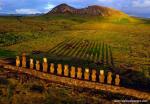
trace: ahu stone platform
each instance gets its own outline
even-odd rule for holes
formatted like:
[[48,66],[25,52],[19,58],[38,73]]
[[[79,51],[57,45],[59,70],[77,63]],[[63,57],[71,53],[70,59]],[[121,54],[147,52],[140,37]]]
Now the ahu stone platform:
[[[139,99],[150,100],[150,94],[145,92],[140,91],[132,89],[130,89],[118,86],[106,84],[101,83],[97,82],[84,80],[72,78],[73,77],[64,77],[48,73],[39,71],[32,69],[20,67],[15,66],[6,64],[2,66],[4,67],[3,68],[7,69],[11,71],[15,71],[19,73],[22,73],[30,75],[37,77],[41,79],[48,80],[52,82],[64,84],[72,86],[80,87],[85,88],[93,89],[98,90],[105,91],[113,93],[121,94],[124,95],[131,96],[135,97]],[[74,69],[73,67],[72,71]]]

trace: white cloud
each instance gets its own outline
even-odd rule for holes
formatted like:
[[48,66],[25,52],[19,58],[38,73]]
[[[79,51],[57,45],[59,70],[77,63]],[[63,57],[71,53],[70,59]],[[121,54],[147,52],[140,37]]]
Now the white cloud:
[[41,13],[41,12],[35,9],[27,9],[23,8],[21,9],[16,9],[16,13],[19,14],[32,14]]
[[55,5],[48,3],[44,9],[49,10],[55,7]]
[[150,0],[145,0],[141,1],[139,0],[135,0],[133,2],[132,1],[133,7],[142,8],[150,8]]

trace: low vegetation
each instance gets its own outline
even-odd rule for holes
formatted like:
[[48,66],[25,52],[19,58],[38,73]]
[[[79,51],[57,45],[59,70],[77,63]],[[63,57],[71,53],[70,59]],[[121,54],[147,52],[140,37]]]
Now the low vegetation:
[[12,77],[13,78],[6,78],[5,80],[9,83],[5,84],[0,83],[0,103],[3,104],[36,104],[51,104],[55,103],[60,104],[85,104],[90,103],[95,104],[104,103],[111,104],[114,99],[137,99],[132,97],[118,94],[115,94],[107,92],[101,91],[91,90],[83,88],[77,88],[69,86],[67,86],[59,84],[52,83],[48,83],[45,81],[40,80],[32,77],[26,82],[21,83],[19,80]]
[[[49,58],[51,62],[57,62],[75,64],[81,61],[82,66],[87,65],[95,66],[95,60],[100,62],[104,61],[106,63],[110,63],[115,65],[115,70],[123,74],[129,75],[132,73],[128,73],[128,70],[136,71],[138,73],[143,73],[144,77],[149,78],[149,64],[150,58],[149,60],[150,47],[149,43],[150,35],[150,29],[149,20],[130,17],[117,18],[113,17],[94,17],[86,16],[68,15],[64,15],[58,14],[60,15],[48,15],[33,17],[4,17],[0,17],[0,57],[10,57],[10,56],[15,58],[15,55],[19,55],[23,52],[25,52],[29,55],[38,58],[45,56]],[[73,47],[74,48],[69,48],[64,46],[63,42],[67,42],[68,40]],[[81,46],[80,42],[89,40],[88,46]],[[88,64],[86,60],[90,61],[92,59]],[[37,52],[39,54],[34,54]],[[98,49],[101,48],[101,51]],[[131,74],[134,75],[134,73]]]

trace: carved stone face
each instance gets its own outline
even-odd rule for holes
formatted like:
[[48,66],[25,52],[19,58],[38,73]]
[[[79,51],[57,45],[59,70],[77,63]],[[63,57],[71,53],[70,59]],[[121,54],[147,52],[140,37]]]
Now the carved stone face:
[[119,74],[118,75],[117,73],[116,78],[119,78]]
[[96,73],[96,70],[94,69],[93,68],[92,73]]
[[111,77],[112,73],[113,72],[108,72],[108,76],[109,74]]
[[22,53],[22,56],[26,56],[26,53]]
[[37,60],[36,63],[37,64],[41,63]]
[[16,59],[19,59],[19,56],[16,56]]
[[68,65],[65,65],[64,68],[67,69],[68,69]]
[[44,63],[47,63],[47,58],[43,58]]
[[55,64],[51,63],[51,67],[54,67],[54,65]]
[[70,68],[73,70],[75,70],[75,67],[73,66]]
[[30,59],[30,63],[33,63],[33,59]]
[[104,75],[104,70],[100,70],[100,75]]
[[78,70],[78,72],[81,72],[82,70],[83,69],[79,67]]
[[62,68],[62,65],[60,64],[58,64],[58,68]]
[[89,73],[89,69],[87,67],[85,70],[86,73]]

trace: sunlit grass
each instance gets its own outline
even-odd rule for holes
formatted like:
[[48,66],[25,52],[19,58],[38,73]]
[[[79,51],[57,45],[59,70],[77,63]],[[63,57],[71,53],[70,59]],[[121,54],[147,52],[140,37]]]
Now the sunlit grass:
[[[0,27],[1,39],[4,40],[6,36],[6,40],[2,42],[3,41],[0,42],[1,46],[1,50],[7,50],[14,51],[19,54],[25,51],[26,52],[30,53],[35,50],[39,50],[43,52],[47,52],[50,49],[54,47],[61,42],[67,39],[84,39],[103,42],[110,45],[112,48],[113,55],[115,64],[119,66],[122,65],[126,67],[132,68],[135,70],[141,70],[149,65],[149,61],[150,45],[149,47],[150,31],[149,20],[145,20],[132,18],[131,17],[121,18],[114,18],[116,17],[111,18],[97,17],[74,16],[63,15],[55,16],[56,15],[51,16],[45,15],[47,16],[31,17],[0,17],[0,23],[1,23]],[[6,34],[13,35],[8,38]],[[23,38],[17,38],[18,36]],[[3,56],[3,54],[0,55]]]

